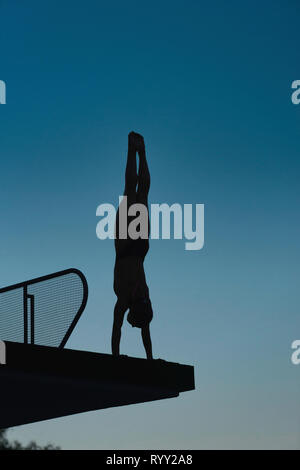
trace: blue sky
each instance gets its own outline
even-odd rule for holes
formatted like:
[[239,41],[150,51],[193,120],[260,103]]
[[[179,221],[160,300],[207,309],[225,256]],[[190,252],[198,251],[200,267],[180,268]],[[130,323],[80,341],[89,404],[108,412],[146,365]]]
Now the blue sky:
[[[7,83],[7,105],[0,105],[1,167],[1,286],[73,266],[84,271],[91,289],[87,308],[66,347],[110,353],[112,314],[115,298],[112,288],[114,253],[112,240],[100,241],[96,236],[96,207],[105,201],[116,205],[123,189],[127,135],[132,130],[144,134],[152,179],[150,203],[205,203],[205,246],[198,252],[184,250],[184,240],[152,240],[145,267],[155,315],[152,326],[154,356],[195,366],[196,390],[171,400],[100,411],[14,428],[9,435],[24,442],[34,439],[42,443],[50,441],[68,449],[185,448],[300,448],[299,368],[290,363],[292,341],[300,338],[299,295],[299,138],[300,106],[291,104],[291,82],[300,78],[298,55],[299,35],[299,5],[297,1],[215,1],[109,2],[93,1],[0,1],[1,79]],[[137,331],[125,325],[121,347],[122,352],[136,357],[145,355]]]

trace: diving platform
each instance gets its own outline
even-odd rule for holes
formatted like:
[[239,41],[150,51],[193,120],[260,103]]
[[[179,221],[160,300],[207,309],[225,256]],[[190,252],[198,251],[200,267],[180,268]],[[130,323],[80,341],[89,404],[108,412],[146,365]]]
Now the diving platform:
[[122,356],[117,357],[107,354],[66,349],[65,346],[84,310],[88,300],[88,285],[84,274],[74,267],[5,287],[0,288],[0,429],[91,411],[176,397],[182,392],[194,389],[194,367],[160,360],[151,360]]
[[194,389],[194,367],[161,360],[150,360],[124,356],[115,357],[107,354],[7,341],[0,341],[0,428],[11,427],[96,410],[119,406],[130,405],[164,399],[178,397],[180,393]]

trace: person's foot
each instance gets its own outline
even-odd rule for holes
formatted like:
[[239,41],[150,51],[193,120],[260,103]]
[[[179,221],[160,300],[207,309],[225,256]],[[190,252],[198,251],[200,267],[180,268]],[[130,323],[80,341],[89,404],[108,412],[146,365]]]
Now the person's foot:
[[134,146],[132,147],[139,153],[146,149],[145,148],[144,140],[143,136],[139,134],[132,131],[128,134],[128,142],[130,146]]

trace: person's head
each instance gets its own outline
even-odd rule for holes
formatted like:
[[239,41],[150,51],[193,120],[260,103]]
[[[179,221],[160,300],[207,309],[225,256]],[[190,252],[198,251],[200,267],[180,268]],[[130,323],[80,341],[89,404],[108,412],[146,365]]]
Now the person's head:
[[147,325],[151,322],[153,316],[153,312],[151,302],[149,298],[140,298],[133,301],[130,307],[129,314],[128,312],[127,320],[133,327],[137,327],[141,328]]

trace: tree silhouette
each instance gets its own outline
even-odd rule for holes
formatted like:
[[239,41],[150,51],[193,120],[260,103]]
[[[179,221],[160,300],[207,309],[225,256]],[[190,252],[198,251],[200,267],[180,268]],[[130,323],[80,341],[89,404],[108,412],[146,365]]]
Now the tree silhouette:
[[33,441],[32,441],[26,446],[22,446],[22,444],[18,441],[14,441],[10,442],[6,436],[7,434],[8,428],[4,428],[6,429],[0,429],[0,450],[58,450],[61,448],[51,445],[53,444],[49,444],[44,447],[42,447],[38,445]]

